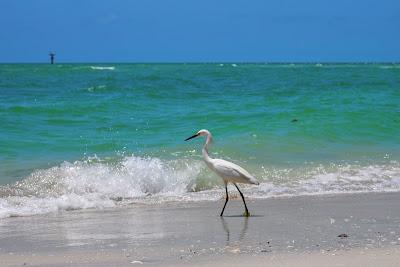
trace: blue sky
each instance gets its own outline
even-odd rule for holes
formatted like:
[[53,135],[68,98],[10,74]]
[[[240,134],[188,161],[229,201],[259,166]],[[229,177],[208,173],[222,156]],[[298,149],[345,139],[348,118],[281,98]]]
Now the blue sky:
[[0,62],[47,62],[50,49],[56,51],[57,62],[219,62],[223,61],[290,62],[320,62],[335,61],[346,62],[387,61],[391,62],[400,61],[400,0],[249,0],[245,1],[225,0],[108,0],[0,0]]

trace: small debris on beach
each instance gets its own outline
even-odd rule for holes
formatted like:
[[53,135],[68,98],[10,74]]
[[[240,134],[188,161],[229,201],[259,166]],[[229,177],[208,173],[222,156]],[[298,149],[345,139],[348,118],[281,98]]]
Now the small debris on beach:
[[121,197],[116,197],[111,199],[113,199],[113,200],[117,202],[120,202],[124,199]]
[[342,238],[346,238],[349,236],[346,234],[341,234],[336,237]]

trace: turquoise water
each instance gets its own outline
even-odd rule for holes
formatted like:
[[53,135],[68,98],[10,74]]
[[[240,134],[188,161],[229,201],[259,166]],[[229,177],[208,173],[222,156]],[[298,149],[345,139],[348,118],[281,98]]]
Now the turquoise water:
[[[73,208],[97,207],[99,198],[102,205],[115,205],[115,198],[142,200],[193,199],[208,193],[219,192],[221,184],[218,179],[209,172],[201,161],[201,140],[183,142],[185,138],[202,128],[210,130],[214,136],[213,157],[222,157],[239,163],[254,174],[262,183],[260,187],[247,189],[251,197],[264,197],[310,193],[322,193],[400,190],[400,65],[392,64],[237,64],[64,64],[52,65],[30,64],[0,64],[0,180],[3,212],[8,216],[20,214],[16,203],[28,203],[27,210],[34,201],[59,200],[73,194],[86,204],[77,203]],[[60,209],[60,205],[54,207],[49,204],[49,211]],[[66,207],[71,209],[67,200]]]

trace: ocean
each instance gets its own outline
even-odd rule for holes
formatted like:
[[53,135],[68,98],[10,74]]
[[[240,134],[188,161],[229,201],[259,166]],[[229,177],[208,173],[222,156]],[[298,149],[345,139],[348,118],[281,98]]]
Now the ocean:
[[222,180],[206,168],[201,157],[201,147],[204,141],[200,138],[185,142],[185,138],[204,128],[213,134],[214,142],[210,150],[210,157],[227,159],[244,167],[260,181],[260,186],[242,186],[246,198],[262,198],[369,192],[400,192],[400,64],[244,64],[240,63],[190,64],[108,64],[0,64],[0,218],[15,216],[28,216],[66,210],[93,208],[109,208],[149,203],[217,200],[225,197]]

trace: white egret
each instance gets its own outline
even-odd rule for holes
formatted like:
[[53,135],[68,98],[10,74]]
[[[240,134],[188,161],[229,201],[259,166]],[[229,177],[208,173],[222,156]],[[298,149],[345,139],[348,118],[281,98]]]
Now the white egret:
[[229,182],[233,183],[239,192],[242,199],[245,207],[245,211],[244,216],[248,217],[250,215],[243,195],[236,183],[242,183],[259,185],[259,183],[251,174],[241,167],[235,164],[225,160],[219,159],[214,159],[209,157],[208,152],[208,147],[212,140],[212,134],[207,130],[204,129],[199,131],[196,134],[184,140],[186,141],[199,136],[206,136],[206,141],[202,150],[202,154],[205,162],[210,169],[223,179],[225,186],[226,196],[226,200],[220,215],[222,217],[227,203],[229,199],[227,186]]

